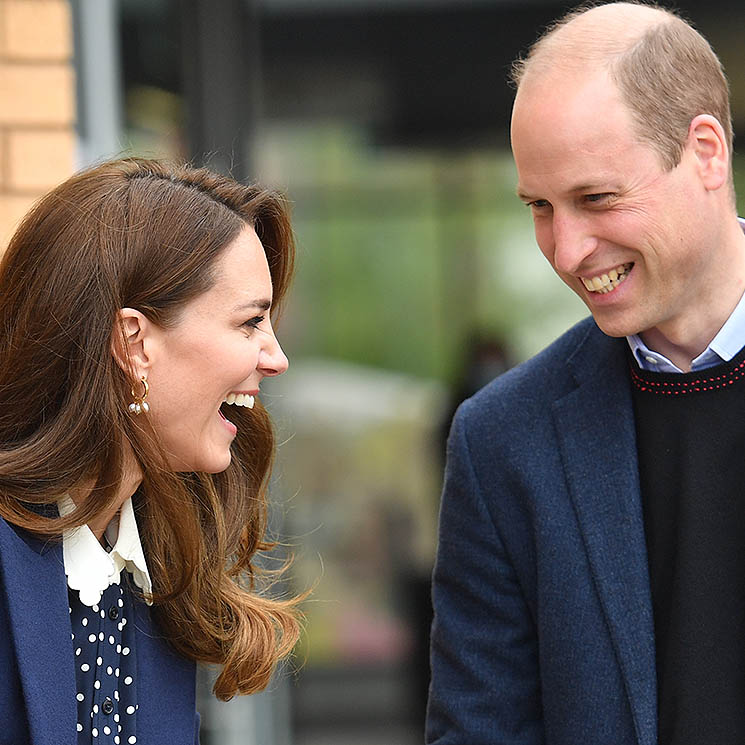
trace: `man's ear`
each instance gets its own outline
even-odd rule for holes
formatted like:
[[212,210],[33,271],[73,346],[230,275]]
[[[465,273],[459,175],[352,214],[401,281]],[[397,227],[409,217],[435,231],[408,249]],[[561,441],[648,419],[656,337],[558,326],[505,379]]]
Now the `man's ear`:
[[125,307],[118,311],[117,318],[112,332],[111,345],[112,355],[119,366],[127,376],[137,379],[147,375],[151,362],[148,352],[149,346],[149,338],[153,329],[153,325],[144,314],[137,310]]
[[696,116],[690,123],[687,145],[692,148],[697,160],[698,170],[705,188],[710,191],[716,190],[729,183],[730,165],[730,153],[724,129],[718,119],[710,115],[704,114]]

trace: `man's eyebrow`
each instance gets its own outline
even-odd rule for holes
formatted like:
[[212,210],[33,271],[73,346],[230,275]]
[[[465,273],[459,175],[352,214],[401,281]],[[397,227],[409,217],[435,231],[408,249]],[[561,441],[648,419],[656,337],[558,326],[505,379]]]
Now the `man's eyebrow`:
[[534,201],[539,198],[535,196],[535,195],[525,191],[519,186],[518,186],[515,193],[520,200],[527,203]]
[[264,311],[268,311],[271,307],[271,300],[267,299],[256,299],[235,306],[234,311],[235,312],[251,309],[258,309]]
[[[601,181],[594,182],[586,182],[578,184],[567,189],[567,194],[598,193],[613,190],[608,188],[607,184]],[[519,186],[516,190],[517,197],[525,202],[536,201],[537,197],[524,191]]]
[[602,187],[602,182],[598,181],[596,182],[592,182],[582,183],[571,188],[569,191],[574,194],[581,193],[599,193],[604,191],[608,191],[607,185]]

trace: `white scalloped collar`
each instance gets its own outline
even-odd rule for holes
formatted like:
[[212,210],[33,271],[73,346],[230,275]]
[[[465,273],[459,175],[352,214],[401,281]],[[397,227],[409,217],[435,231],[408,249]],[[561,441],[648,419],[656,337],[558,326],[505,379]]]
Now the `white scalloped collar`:
[[[68,587],[79,592],[81,602],[87,606],[94,606],[100,601],[102,593],[112,584],[120,584],[121,569],[125,569],[132,574],[135,584],[143,591],[147,603],[151,604],[152,585],[140,539],[131,498],[123,503],[119,512],[106,528],[106,537],[113,546],[109,554],[102,546],[86,524],[63,532],[63,555]],[[75,509],[74,501],[66,495],[57,501],[60,516],[65,516]]]

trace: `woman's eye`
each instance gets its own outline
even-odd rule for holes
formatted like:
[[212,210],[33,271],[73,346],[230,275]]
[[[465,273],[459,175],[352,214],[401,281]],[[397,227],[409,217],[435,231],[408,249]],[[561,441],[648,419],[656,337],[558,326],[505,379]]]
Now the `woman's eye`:
[[253,329],[257,328],[265,319],[265,316],[256,316],[244,322],[242,326]]

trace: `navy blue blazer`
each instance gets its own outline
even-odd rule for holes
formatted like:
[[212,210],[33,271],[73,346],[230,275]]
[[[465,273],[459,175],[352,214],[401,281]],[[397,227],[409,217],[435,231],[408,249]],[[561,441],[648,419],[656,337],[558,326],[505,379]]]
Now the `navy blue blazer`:
[[[76,745],[77,702],[70,616],[61,542],[43,542],[15,529],[0,518],[0,745]],[[136,602],[135,616],[137,665],[138,741],[144,745],[170,745],[198,742],[198,719],[195,709],[195,665],[174,653],[154,628],[147,606]]]
[[624,340],[608,338],[587,318],[536,357],[497,379],[459,408],[452,425],[441,510],[439,544],[433,586],[432,675],[426,742],[439,745],[655,745],[657,736],[657,706],[654,629],[638,473],[635,430]]

